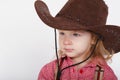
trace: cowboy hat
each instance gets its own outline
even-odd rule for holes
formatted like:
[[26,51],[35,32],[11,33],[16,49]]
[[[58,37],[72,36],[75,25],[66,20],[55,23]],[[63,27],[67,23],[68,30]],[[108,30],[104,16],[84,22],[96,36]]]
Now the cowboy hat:
[[106,25],[107,18],[108,14],[108,8],[104,1],[102,0],[68,0],[68,1],[65,5],[55,17],[54,17],[51,15],[47,6],[43,1],[39,0],[37,0],[35,3],[35,8],[38,15],[44,23],[51,27],[56,29],[67,30],[81,30],[79,29],[87,30],[91,31],[97,34],[102,36],[103,38],[103,43],[105,47],[108,51],[113,50],[114,50],[115,53],[120,51],[120,27],[115,25]]

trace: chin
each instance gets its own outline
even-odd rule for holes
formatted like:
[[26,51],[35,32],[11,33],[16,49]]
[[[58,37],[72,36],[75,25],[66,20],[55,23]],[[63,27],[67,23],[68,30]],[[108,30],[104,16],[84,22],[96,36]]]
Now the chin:
[[70,54],[67,54],[66,53],[67,57],[73,58],[77,55]]

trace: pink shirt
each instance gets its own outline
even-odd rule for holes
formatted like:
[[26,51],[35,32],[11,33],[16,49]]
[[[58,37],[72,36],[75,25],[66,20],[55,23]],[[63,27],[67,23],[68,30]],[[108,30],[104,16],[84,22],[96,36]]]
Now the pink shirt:
[[[92,62],[86,65],[82,68],[78,70],[75,70],[78,68],[75,66],[71,67],[66,69],[62,71],[61,78],[61,80],[94,80],[95,71],[96,67],[97,64],[94,62]],[[55,75],[56,65],[56,61],[57,60],[53,61],[45,65],[41,70],[38,77],[38,80],[55,80]],[[101,67],[104,69],[104,73],[103,80],[118,80],[111,68],[107,65],[107,64]],[[63,68],[69,65],[71,65],[74,63],[70,60],[72,59],[67,58],[66,59],[65,58],[61,67]]]

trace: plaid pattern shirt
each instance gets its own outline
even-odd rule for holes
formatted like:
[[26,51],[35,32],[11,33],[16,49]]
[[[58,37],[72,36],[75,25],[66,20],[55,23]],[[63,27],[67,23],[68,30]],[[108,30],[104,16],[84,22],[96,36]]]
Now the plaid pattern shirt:
[[[68,68],[62,71],[61,78],[59,79],[64,80],[94,80],[95,73],[96,67],[97,64],[95,62],[97,61],[93,61],[83,67],[79,69],[78,70],[76,66],[75,66]],[[57,70],[56,67],[56,60],[53,61],[45,65],[41,70],[38,77],[38,80],[55,80],[55,71]],[[104,71],[103,80],[118,80],[111,68],[108,66],[106,62],[105,61],[105,65],[101,67],[105,70]],[[70,58],[66,58],[62,63],[61,69],[62,68],[63,68],[67,66],[72,65],[73,63]]]

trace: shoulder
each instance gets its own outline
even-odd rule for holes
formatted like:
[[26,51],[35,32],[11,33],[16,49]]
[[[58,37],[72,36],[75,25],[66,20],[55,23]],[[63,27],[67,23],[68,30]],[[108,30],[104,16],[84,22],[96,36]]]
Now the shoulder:
[[53,69],[56,65],[56,60],[55,60],[53,61],[52,61],[43,66],[44,67],[40,70],[49,70]]
[[103,66],[104,72],[104,80],[118,80],[112,69],[108,66],[110,65],[107,65],[107,64]]
[[103,77],[104,79],[102,80],[118,80],[112,69],[110,67],[105,60],[99,58],[95,58],[93,61],[94,64],[101,66],[101,67],[104,71],[104,76]]
[[54,80],[54,75],[56,67],[56,60],[52,61],[43,66],[39,74],[38,79],[39,80]]

